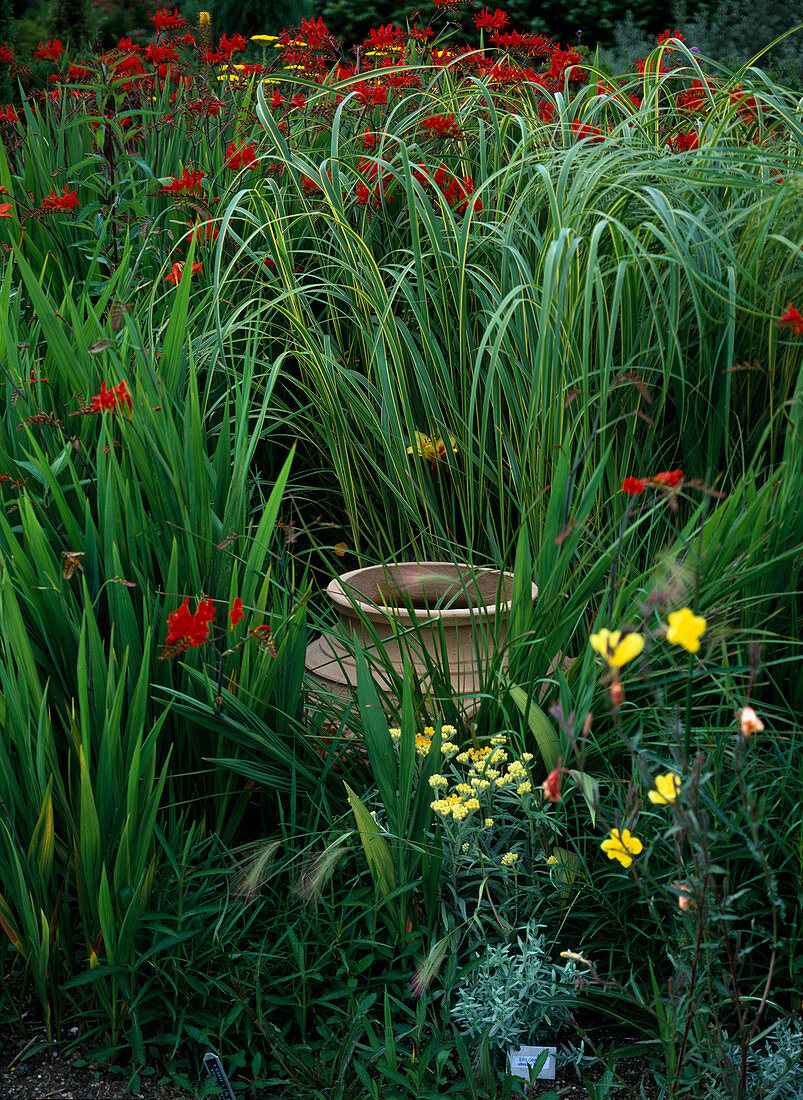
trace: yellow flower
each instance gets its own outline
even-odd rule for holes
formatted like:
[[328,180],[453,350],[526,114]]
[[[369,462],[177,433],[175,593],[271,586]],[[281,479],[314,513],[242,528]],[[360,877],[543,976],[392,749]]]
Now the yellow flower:
[[552,866],[556,866],[560,862],[557,857],[553,854],[548,857],[546,861],[547,865]]
[[262,42],[269,42],[278,40],[278,36],[270,35],[255,35],[250,38],[251,41]]
[[524,795],[532,792],[532,783],[528,781],[521,784],[517,787],[517,795]]
[[697,616],[688,608],[684,608],[669,614],[666,638],[669,643],[679,645],[691,653],[698,653],[700,646],[700,638],[708,625],[704,618]]
[[[447,445],[439,434],[436,438],[416,430],[415,435],[415,446],[407,447],[407,453],[412,454],[416,453],[425,459],[434,470],[438,463],[446,460],[447,450]],[[449,434],[449,444],[454,454],[459,454],[455,437]]]
[[494,819],[489,817],[484,819],[484,828],[492,828],[494,823]]
[[500,862],[502,866],[512,866],[519,858],[519,854],[511,851],[510,851],[503,855]]
[[655,777],[655,790],[648,791],[648,797],[653,804],[664,805],[675,802],[678,793],[680,789],[680,779],[675,773],[669,772]]
[[609,631],[603,628],[599,633],[590,635],[590,642],[592,649],[602,657],[610,667],[619,668],[636,657],[642,652],[644,645],[643,635],[633,632],[623,635],[621,631]]
[[609,835],[601,844],[601,849],[607,854],[609,859],[616,859],[625,867],[629,867],[633,863],[632,855],[638,855],[643,849],[642,842],[633,836],[626,828],[621,831],[617,829],[612,829]]
[[438,774],[433,774],[428,781],[430,787],[435,789],[448,787],[448,780],[445,776]]

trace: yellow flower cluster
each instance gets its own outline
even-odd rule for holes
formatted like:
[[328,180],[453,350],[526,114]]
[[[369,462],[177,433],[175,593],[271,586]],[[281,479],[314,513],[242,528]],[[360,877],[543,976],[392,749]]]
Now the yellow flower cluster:
[[[477,796],[495,786],[500,789],[514,784],[519,797],[532,793],[532,785],[526,764],[533,760],[533,753],[523,753],[520,758],[510,761],[508,753],[503,746],[507,745],[507,737],[503,734],[496,734],[487,746],[467,749],[457,755],[456,759],[458,763],[469,766],[465,780],[455,784],[450,795],[437,799],[431,803],[432,810],[440,816],[461,820],[472,810],[480,808]],[[446,786],[445,777],[438,775],[428,780],[434,789]],[[485,827],[490,828],[493,824],[493,818],[485,818]]]
[[462,821],[472,812],[480,809],[480,804],[476,797],[470,797],[456,793],[452,793],[445,798],[436,800],[430,804],[433,811],[439,816],[445,819],[451,816],[456,821]]
[[[416,754],[420,757],[426,757],[430,750],[435,731],[434,727],[427,726],[422,733],[416,733],[415,738]],[[457,731],[454,726],[446,724],[442,726],[442,737],[447,739],[442,741],[441,748],[441,754],[448,756],[458,751],[458,746],[448,739],[456,735]],[[390,728],[389,733],[394,744],[398,746],[401,736],[401,730],[397,728]]]
[[509,755],[499,746],[489,745],[481,748],[471,748],[460,753],[457,757],[457,762],[463,764],[471,764],[473,773],[481,769],[487,772],[487,766],[493,758],[494,764],[506,763]]
[[500,862],[502,866],[512,866],[519,858],[519,854],[511,851],[510,851],[503,855]]

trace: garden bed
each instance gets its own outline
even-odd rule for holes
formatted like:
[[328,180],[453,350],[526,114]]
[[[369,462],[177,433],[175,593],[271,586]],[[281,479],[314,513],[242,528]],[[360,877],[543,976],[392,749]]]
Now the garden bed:
[[[149,1097],[195,1093],[202,1052],[217,1049],[241,1095],[337,1100],[406,1096],[508,1097],[524,1087],[504,1074],[507,1049],[556,1041],[577,1070],[558,1070],[559,1095],[796,1096],[803,1092],[799,993],[803,816],[800,594],[803,589],[803,205],[803,137],[798,94],[755,66],[734,71],[703,56],[670,29],[631,73],[606,72],[588,50],[515,30],[502,10],[473,12],[471,45],[454,37],[442,2],[426,26],[378,28],[353,49],[336,40],[320,19],[250,38],[163,9],[145,37],[89,52],[46,41],[27,59],[0,42],[0,63],[16,98],[0,106],[0,966],[0,1014],[10,1022],[0,1079],[10,1096],[120,1095],[121,1082]],[[304,668],[309,644],[336,626],[325,592],[336,576],[407,561],[504,578],[504,611],[478,623],[476,595],[426,588],[418,603],[457,601],[472,651],[470,688],[462,684],[443,628],[397,612],[377,619],[355,605],[346,690],[329,694]],[[71,1054],[26,1056],[59,1035],[80,1038],[83,1059],[104,1058],[99,1078]]]

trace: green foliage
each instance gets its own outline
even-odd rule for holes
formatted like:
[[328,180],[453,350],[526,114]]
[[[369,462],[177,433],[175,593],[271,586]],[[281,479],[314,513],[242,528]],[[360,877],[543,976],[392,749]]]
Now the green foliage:
[[213,25],[218,34],[225,32],[230,35],[236,31],[248,37],[255,34],[279,34],[282,29],[299,26],[303,18],[312,18],[313,6],[311,0],[211,0],[205,7],[212,13]]
[[457,988],[451,1015],[467,1036],[476,1040],[486,1038],[495,1050],[502,1052],[527,1044],[552,1043],[578,995],[575,980],[577,968],[572,960],[558,966],[549,959],[550,950],[536,922],[530,921],[514,945],[502,945],[491,947],[475,960]]
[[95,22],[89,0],[51,0],[48,23],[49,34],[61,40],[65,45],[69,43],[75,49],[85,48],[91,42],[95,29]]

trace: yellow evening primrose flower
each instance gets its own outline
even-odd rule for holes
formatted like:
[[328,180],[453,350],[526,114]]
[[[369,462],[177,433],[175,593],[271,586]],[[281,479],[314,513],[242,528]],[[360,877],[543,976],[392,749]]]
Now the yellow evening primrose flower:
[[602,657],[610,667],[619,668],[635,658],[642,652],[644,645],[643,635],[633,632],[628,633],[623,636],[621,631],[610,631],[603,629],[589,637],[592,649]]
[[666,638],[669,643],[679,645],[691,653],[697,653],[700,648],[700,638],[707,626],[707,622],[704,618],[697,616],[688,608],[684,608],[669,614]]
[[675,773],[669,772],[664,774],[656,776],[654,781],[656,789],[648,791],[648,796],[651,802],[658,805],[665,805],[675,802],[680,789],[680,779]]
[[[433,469],[441,462],[446,461],[447,445],[439,434],[436,438],[416,430],[415,435],[415,446],[407,447],[407,453],[412,454],[416,453],[427,461]],[[449,434],[449,444],[454,455],[458,455],[458,449],[455,437]]]
[[614,828],[606,839],[601,842],[601,848],[611,860],[616,859],[626,868],[632,864],[634,855],[638,855],[643,849],[642,842],[637,838],[633,837],[628,829],[619,830]]

